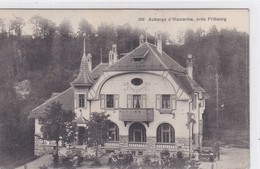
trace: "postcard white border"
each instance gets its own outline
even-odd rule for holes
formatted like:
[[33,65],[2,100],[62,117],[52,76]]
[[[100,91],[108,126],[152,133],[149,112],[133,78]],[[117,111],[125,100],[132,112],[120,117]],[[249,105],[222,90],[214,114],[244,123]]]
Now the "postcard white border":
[[83,9],[88,8],[111,9],[111,8],[115,9],[120,8],[128,9],[135,8],[135,9],[142,8],[156,8],[169,9],[171,8],[176,9],[176,8],[180,9],[185,8],[198,9],[223,8],[228,9],[245,8],[249,9],[250,13],[250,58],[250,168],[254,169],[258,169],[260,165],[260,120],[260,78],[260,48],[260,9],[259,11],[260,4],[260,0],[254,0],[249,2],[232,0],[228,1],[224,1],[220,0],[219,1],[211,0],[206,1],[200,0],[195,1],[185,0],[180,1],[166,0],[162,1],[158,0],[154,1],[148,0],[139,0],[139,2],[128,1],[120,0],[111,0],[107,1],[101,0],[77,0],[77,2],[73,2],[70,0],[57,0],[53,1],[49,0],[34,1],[28,0],[21,1],[11,0],[0,0],[0,8],[5,9],[47,9],[57,9],[61,8],[66,9],[74,9],[78,8]]

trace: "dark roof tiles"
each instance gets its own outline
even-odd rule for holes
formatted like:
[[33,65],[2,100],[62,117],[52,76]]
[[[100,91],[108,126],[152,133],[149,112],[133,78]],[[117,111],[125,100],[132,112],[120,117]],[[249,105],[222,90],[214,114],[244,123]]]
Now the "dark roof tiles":
[[195,80],[194,80],[186,74],[182,74],[178,73],[170,72],[170,74],[177,82],[180,86],[186,93],[190,95],[195,91],[202,91],[205,95],[207,99],[208,96],[204,90],[204,89],[199,86]]
[[[165,53],[163,51],[162,55],[158,52],[156,46],[153,45],[147,42],[146,42],[129,53],[115,63],[107,68],[106,71],[133,71],[137,70],[141,71],[166,70],[171,70],[173,71],[185,73],[185,69],[180,65],[173,59]],[[139,58],[139,60],[135,60],[135,58]]]
[[76,86],[92,86],[94,83],[94,81],[91,75],[90,74],[88,63],[87,57],[84,53],[81,61],[79,73],[76,79],[72,82],[71,81],[71,85]]
[[66,110],[74,110],[74,101],[73,103],[74,97],[74,91],[73,87],[70,87],[70,88],[59,94],[47,100],[42,104],[31,111],[29,115],[29,118],[37,118],[44,115],[45,111],[48,107],[49,106],[54,102],[60,102],[62,104],[62,108]]
[[98,77],[102,74],[104,69],[108,67],[110,65],[107,63],[101,63],[97,65],[91,72],[91,76],[92,76],[94,80],[98,79]]

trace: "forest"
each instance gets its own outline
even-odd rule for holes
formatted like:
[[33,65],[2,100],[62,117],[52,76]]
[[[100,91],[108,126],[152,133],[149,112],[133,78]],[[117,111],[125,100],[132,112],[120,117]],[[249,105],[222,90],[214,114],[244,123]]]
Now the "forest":
[[[100,63],[102,57],[102,62],[108,62],[108,53],[113,43],[118,44],[118,52],[120,57],[137,47],[139,43],[139,36],[147,34],[144,29],[135,28],[128,24],[120,25],[105,23],[100,24],[96,30],[87,20],[83,19],[79,22],[78,30],[73,30],[71,22],[67,19],[58,24],[47,18],[39,16],[34,16],[29,20],[33,27],[33,31],[32,35],[24,35],[23,31],[25,24],[24,20],[19,17],[13,17],[8,25],[4,20],[0,18],[0,163],[7,162],[18,161],[29,157],[33,155],[34,135],[34,123],[32,119],[27,119],[31,110],[42,103],[52,95],[50,94],[61,92],[70,86],[70,83],[76,78],[81,60],[83,48],[82,42],[83,38],[83,33],[86,33],[86,47],[87,53],[91,53],[93,57],[93,67]],[[243,142],[248,142],[249,128],[249,35],[244,32],[240,32],[235,29],[223,29],[219,30],[213,25],[210,29],[206,31],[200,28],[196,30],[186,30],[184,35],[177,40],[171,40],[169,32],[162,32],[163,44],[163,50],[183,66],[186,67],[187,54],[193,54],[194,78],[205,90],[210,97],[206,102],[206,109],[203,116],[204,122],[204,138],[212,139],[216,137],[216,112],[217,108],[216,99],[216,80],[215,75],[219,74],[219,102],[218,107],[220,115],[220,129],[222,134],[220,139],[224,142],[232,143],[236,140],[244,138]],[[148,42],[154,43],[154,35],[147,33]],[[241,137],[242,133],[246,137]],[[238,133],[237,137],[234,133]]]

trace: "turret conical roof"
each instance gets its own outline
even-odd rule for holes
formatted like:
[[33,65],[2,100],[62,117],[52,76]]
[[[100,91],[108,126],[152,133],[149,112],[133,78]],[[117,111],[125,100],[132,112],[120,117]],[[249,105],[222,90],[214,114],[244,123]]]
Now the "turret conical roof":
[[86,55],[85,48],[85,36],[84,38],[84,42],[83,55],[81,61],[79,73],[76,79],[72,82],[71,81],[71,85],[76,86],[87,86],[89,87],[93,85],[94,83],[94,81],[92,77],[91,76],[89,67],[88,63],[88,59]]

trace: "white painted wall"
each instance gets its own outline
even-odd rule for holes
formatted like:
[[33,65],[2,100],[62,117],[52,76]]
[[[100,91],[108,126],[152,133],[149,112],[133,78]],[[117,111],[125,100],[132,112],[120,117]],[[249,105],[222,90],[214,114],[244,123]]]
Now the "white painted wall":
[[[111,78],[105,82],[100,91],[100,94],[119,94],[119,108],[127,108],[127,94],[146,94],[147,100],[147,104],[146,108],[155,108],[154,117],[154,122],[150,123],[149,127],[144,122],[144,126],[146,127],[147,136],[156,136],[156,131],[158,126],[162,123],[167,123],[171,124],[174,128],[176,137],[184,137],[188,138],[189,134],[189,130],[186,126],[187,120],[187,112],[189,112],[189,103],[187,99],[188,97],[183,91],[179,92],[179,96],[177,103],[177,109],[173,112],[175,112],[175,117],[170,114],[160,114],[156,109],[156,94],[176,94],[176,90],[177,91],[181,90],[175,81],[166,73],[161,71],[162,72],[138,73],[130,73],[118,75]],[[110,114],[110,118],[113,122],[117,124],[119,128],[120,135],[128,135],[128,130],[131,124],[132,123],[128,123],[126,127],[123,121],[119,121],[119,111],[115,109],[114,110],[108,109],[100,109],[100,101],[99,100],[91,102],[92,111],[93,112],[100,112],[105,111]],[[139,86],[135,86],[130,83],[133,78],[140,78],[143,80],[143,84]]]
[[[189,130],[187,126],[187,112],[191,111],[191,112],[195,114],[195,119],[197,122],[194,126],[194,133],[197,134],[199,130],[199,120],[202,120],[202,114],[205,108],[205,99],[204,102],[203,107],[198,108],[199,100],[197,103],[196,109],[188,108],[193,104],[189,103],[191,99],[178,85],[174,79],[165,71],[154,71],[156,72],[139,73],[135,72],[131,73],[113,72],[104,73],[93,87],[88,91],[87,89],[81,90],[75,90],[74,99],[74,105],[76,105],[78,94],[86,94],[86,97],[90,97],[96,95],[98,96],[96,100],[92,100],[91,103],[87,100],[85,108],[81,108],[75,107],[75,111],[78,117],[82,112],[83,117],[89,119],[90,112],[105,112],[110,115],[110,120],[118,125],[119,129],[120,135],[128,135],[129,128],[132,123],[128,123],[125,127],[124,121],[119,120],[119,109],[100,109],[100,105],[99,94],[119,94],[119,108],[127,108],[127,94],[146,94],[147,100],[146,108],[154,108],[154,121],[150,123],[148,128],[147,124],[143,123],[146,128],[146,132],[147,136],[156,136],[156,131],[158,126],[162,123],[169,123],[174,127],[175,131],[175,137],[182,137],[189,138]],[[176,110],[174,110],[175,116],[168,114],[160,114],[158,110],[156,110],[156,94],[177,94],[177,103]],[[130,83],[133,78],[140,78],[143,80],[143,84],[139,86],[135,86]],[[40,127],[38,119],[35,119],[35,134],[41,134]],[[199,112],[201,114],[198,116]]]
[[42,135],[42,132],[40,131],[41,125],[39,124],[39,120],[37,119],[35,119],[35,134],[38,135]]

